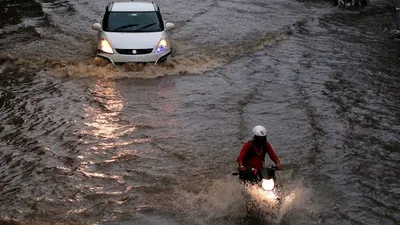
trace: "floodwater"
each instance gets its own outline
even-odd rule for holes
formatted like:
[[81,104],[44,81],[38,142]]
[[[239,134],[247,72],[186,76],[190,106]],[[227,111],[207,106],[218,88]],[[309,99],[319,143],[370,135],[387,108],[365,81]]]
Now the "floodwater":
[[[200,225],[219,224],[400,224],[400,91],[400,44],[393,39],[395,24],[394,1],[377,0],[362,8],[346,9],[333,7],[331,1],[251,0],[211,0],[197,1],[167,0],[158,2],[166,21],[175,23],[172,61],[159,66],[130,64],[115,66],[94,59],[96,35],[90,26],[101,19],[108,1],[70,0],[1,0],[0,5],[0,215],[1,223],[34,224],[145,224],[153,225],[188,224]],[[268,128],[269,140],[286,169],[276,173],[286,196],[274,219],[267,216],[254,218],[246,214],[242,185],[230,174],[236,170],[236,158],[243,143],[251,137],[251,128],[259,123]],[[273,210],[265,206],[265,215]]]

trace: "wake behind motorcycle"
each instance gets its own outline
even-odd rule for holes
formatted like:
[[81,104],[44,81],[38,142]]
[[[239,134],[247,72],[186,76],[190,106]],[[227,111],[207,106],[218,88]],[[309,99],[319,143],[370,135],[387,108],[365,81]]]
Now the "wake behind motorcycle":
[[270,166],[259,170],[252,168],[248,169],[245,171],[240,171],[237,173],[233,173],[233,175],[238,175],[240,180],[250,189],[254,191],[251,193],[247,193],[246,200],[246,208],[248,213],[260,215],[261,214],[269,214],[273,216],[274,212],[272,212],[273,209],[278,210],[283,200],[282,186],[277,184],[276,183],[276,177],[275,172],[278,168],[275,166]]

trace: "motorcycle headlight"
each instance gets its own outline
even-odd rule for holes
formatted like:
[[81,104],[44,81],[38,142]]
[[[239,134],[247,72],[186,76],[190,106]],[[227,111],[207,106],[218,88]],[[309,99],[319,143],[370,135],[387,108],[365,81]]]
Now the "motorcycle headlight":
[[166,40],[167,39],[161,39],[158,44],[157,46],[156,53],[160,53],[165,52],[168,48],[168,44]]
[[108,41],[105,39],[101,39],[100,45],[100,49],[101,51],[106,53],[113,54],[113,50],[109,42],[110,41]]
[[272,179],[263,179],[262,182],[262,188],[267,191],[273,190],[274,188],[274,180]]

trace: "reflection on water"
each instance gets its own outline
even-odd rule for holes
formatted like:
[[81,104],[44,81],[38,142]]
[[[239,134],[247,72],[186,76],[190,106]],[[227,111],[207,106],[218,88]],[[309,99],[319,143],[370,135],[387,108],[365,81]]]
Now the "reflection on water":
[[97,80],[97,81],[93,90],[90,90],[93,96],[93,101],[97,104],[87,105],[84,107],[85,111],[85,115],[84,116],[86,119],[85,123],[88,127],[88,131],[82,132],[84,133],[92,135],[96,137],[101,137],[106,139],[111,138],[116,138],[121,135],[127,132],[134,131],[136,127],[126,127],[119,124],[119,116],[121,113],[124,106],[120,96],[115,87],[115,82],[108,80]]
[[[85,104],[84,109],[84,125],[85,125],[80,134],[86,137],[86,141],[92,145],[89,148],[85,150],[83,155],[77,156],[83,161],[79,169],[84,175],[88,177],[111,179],[123,184],[123,177],[116,175],[108,175],[101,173],[99,173],[95,166],[101,160],[109,155],[114,155],[114,153],[109,151],[122,146],[130,146],[135,141],[123,141],[117,139],[120,137],[135,131],[137,127],[130,125],[122,125],[120,116],[124,107],[122,99],[117,89],[114,81],[110,80],[97,80],[93,88],[89,90],[93,97],[93,100],[90,105]],[[105,161],[103,162],[112,163],[121,156],[114,156],[110,159],[103,160]],[[134,154],[136,152],[132,151],[128,154]],[[127,154],[129,152],[119,153],[120,154]]]

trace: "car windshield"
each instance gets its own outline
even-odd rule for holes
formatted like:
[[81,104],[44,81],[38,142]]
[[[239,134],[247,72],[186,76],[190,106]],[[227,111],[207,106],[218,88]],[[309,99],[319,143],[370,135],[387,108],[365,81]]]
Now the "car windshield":
[[163,30],[160,23],[159,18],[156,12],[110,12],[109,18],[107,26],[104,30],[111,32],[158,32]]

